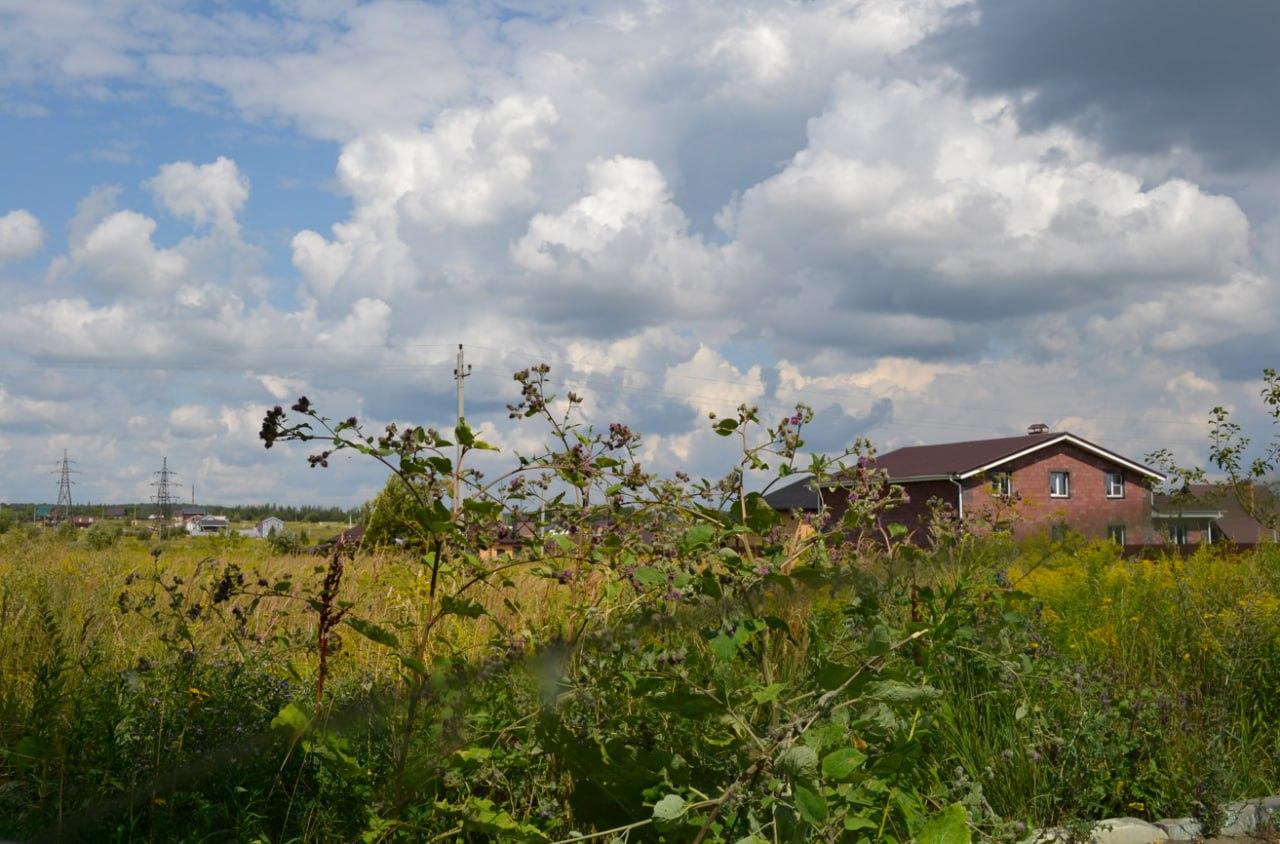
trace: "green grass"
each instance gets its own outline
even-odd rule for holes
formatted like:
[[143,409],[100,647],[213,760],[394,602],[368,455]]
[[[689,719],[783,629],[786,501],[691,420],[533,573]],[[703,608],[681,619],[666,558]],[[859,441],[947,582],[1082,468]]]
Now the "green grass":
[[[428,621],[428,569],[410,555],[365,554],[346,566],[338,600],[379,632],[373,638],[338,625],[321,709],[339,725],[294,745],[271,728],[293,706],[312,713],[317,668],[315,599],[328,562],[312,556],[273,556],[266,541],[188,536],[162,542],[125,537],[102,551],[46,533],[9,532],[0,547],[0,836],[23,837],[75,822],[68,836],[206,840],[430,839],[459,824],[474,841],[488,837],[474,819],[489,800],[514,823],[560,835],[646,817],[654,800],[673,790],[692,803],[733,777],[769,730],[818,698],[833,666],[863,660],[879,623],[899,632],[927,626],[930,635],[894,658],[890,676],[940,689],[941,697],[823,718],[803,738],[824,754],[849,746],[868,756],[867,777],[822,791],[832,817],[872,818],[884,837],[915,827],[917,815],[960,801],[979,836],[1014,837],[1023,824],[1044,825],[1083,817],[1196,815],[1210,819],[1222,802],[1280,789],[1280,553],[1201,553],[1187,560],[1123,561],[1107,546],[984,547],[961,566],[942,555],[905,561],[859,560],[844,586],[770,592],[743,608],[707,606],[675,625],[635,588],[604,573],[583,568],[567,579],[554,559],[513,569],[508,585],[475,592],[475,609],[445,617],[419,657],[429,673],[421,729],[406,739],[406,666],[400,659]],[[673,709],[671,694],[700,690],[729,704],[721,715]],[[555,668],[503,658],[555,641],[575,643]],[[773,619],[740,645],[723,645],[760,617]],[[778,770],[776,795],[789,801],[795,784]],[[217,587],[239,576],[234,598],[218,602]],[[753,808],[785,826],[767,796]],[[455,688],[468,663],[484,670]],[[388,634],[399,650],[373,640]],[[614,796],[583,790],[590,782]]]

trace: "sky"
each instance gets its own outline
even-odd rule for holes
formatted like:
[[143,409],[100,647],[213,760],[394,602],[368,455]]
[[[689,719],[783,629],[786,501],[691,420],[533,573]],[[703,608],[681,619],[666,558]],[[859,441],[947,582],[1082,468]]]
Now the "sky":
[[350,460],[313,471],[297,446],[264,450],[256,436],[264,410],[304,393],[330,416],[451,426],[456,344],[467,347],[467,419],[510,456],[535,449],[543,431],[507,418],[516,369],[546,361],[556,392],[579,391],[590,423],[624,422],[644,434],[647,468],[721,476],[732,464],[706,417],[751,402],[771,421],[801,400],[818,411],[809,444],[834,451],[865,435],[881,449],[1020,433],[1035,421],[1077,433],[1133,458],[1167,447],[1187,462],[1204,462],[1208,410],[1223,404],[1260,438],[1271,434],[1258,394],[1262,368],[1280,364],[1280,50],[1280,4],[1258,1],[861,0],[794,2],[455,2],[0,0],[0,500],[52,501],[63,449],[78,463],[76,501],[145,501],[163,457],[200,502],[360,503],[381,485],[377,467]]

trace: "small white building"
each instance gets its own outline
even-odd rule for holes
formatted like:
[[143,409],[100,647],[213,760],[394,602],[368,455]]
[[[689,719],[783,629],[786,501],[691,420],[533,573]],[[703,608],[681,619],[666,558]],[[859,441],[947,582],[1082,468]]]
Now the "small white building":
[[285,530],[285,524],[283,520],[274,516],[268,516],[258,523],[257,527],[258,535],[263,538],[268,538],[273,535],[283,534]]
[[239,533],[244,536],[254,538],[268,538],[274,535],[284,534],[285,526],[284,521],[277,517],[273,516],[268,516],[251,528],[240,530]]
[[226,533],[229,529],[229,521],[225,517],[207,515],[197,519],[193,519],[187,522],[186,529],[190,535],[201,535]]

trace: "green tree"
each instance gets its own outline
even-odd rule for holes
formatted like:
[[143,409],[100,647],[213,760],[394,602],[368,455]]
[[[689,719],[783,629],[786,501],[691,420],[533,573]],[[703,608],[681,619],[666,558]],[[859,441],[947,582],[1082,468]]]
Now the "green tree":
[[[425,534],[416,516],[420,506],[407,487],[405,480],[394,474],[389,477],[382,490],[369,505],[367,526],[363,542],[367,547],[384,547],[396,545],[418,549],[425,547]],[[425,498],[429,495],[426,484],[415,480]]]

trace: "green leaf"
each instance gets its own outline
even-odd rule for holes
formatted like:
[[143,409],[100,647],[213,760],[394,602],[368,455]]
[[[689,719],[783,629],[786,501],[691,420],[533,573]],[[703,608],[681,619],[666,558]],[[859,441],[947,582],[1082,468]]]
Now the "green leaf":
[[781,515],[771,506],[767,502],[761,492],[751,492],[746,496],[745,503],[746,517],[745,521],[748,528],[754,533],[763,535],[776,526],[781,523]]
[[730,660],[736,655],[738,648],[738,640],[734,637],[730,637],[724,633],[720,633],[709,641],[709,646],[714,653],[723,660]]
[[867,653],[871,656],[881,656],[889,652],[891,645],[891,636],[887,627],[882,624],[875,627],[871,632],[867,645]]
[[797,782],[804,783],[810,783],[816,780],[818,767],[818,757],[816,752],[810,747],[803,745],[793,745],[780,755],[777,762],[778,768]]
[[654,805],[653,812],[654,821],[669,822],[679,819],[686,811],[686,801],[679,795],[670,794],[665,796]]
[[281,709],[271,722],[271,729],[286,731],[292,734],[295,739],[307,733],[311,725],[311,717],[307,712],[295,703],[289,703]]
[[652,566],[643,566],[634,570],[633,575],[637,581],[646,586],[655,586],[666,582],[666,575],[658,569]]
[[906,535],[910,531],[905,525],[895,522],[888,525],[888,532],[891,538],[898,538]]
[[781,691],[786,687],[786,683],[772,683],[768,686],[753,692],[752,696],[756,703],[761,704],[773,701],[777,699]]
[[713,429],[719,436],[729,436],[738,428],[738,424],[737,420],[729,418],[718,420]]
[[703,523],[690,528],[683,536],[680,541],[681,549],[687,552],[707,545],[715,538],[716,528],[712,525]]
[[345,621],[347,625],[351,627],[359,633],[374,642],[398,650],[399,644],[397,637],[389,631],[372,622],[355,617],[348,617]]
[[429,672],[424,663],[420,660],[410,655],[402,653],[397,653],[397,657],[403,665],[421,676],[427,676]]
[[501,502],[495,501],[484,501],[476,499],[464,499],[463,503],[463,507],[466,512],[480,516],[492,518],[500,514],[502,510],[502,506]]
[[810,823],[816,825],[821,825],[827,817],[827,805],[824,797],[819,793],[798,785],[795,789],[795,800],[796,808],[801,817]]
[[933,817],[923,825],[916,837],[917,844],[970,844],[971,838],[967,812],[961,804],[954,804]]
[[939,698],[943,694],[940,690],[927,686],[914,686],[898,681],[889,680],[868,683],[865,694],[870,699],[888,703],[918,705],[930,702]]
[[455,615],[468,618],[478,618],[488,614],[485,608],[475,600],[463,597],[445,596],[441,601],[441,615]]
[[835,781],[843,781],[860,768],[867,758],[865,754],[852,747],[844,747],[827,754],[822,760],[822,771],[824,778]]
[[455,427],[455,436],[458,443],[467,448],[471,447],[475,443],[475,438],[471,428],[464,420],[460,420]]

